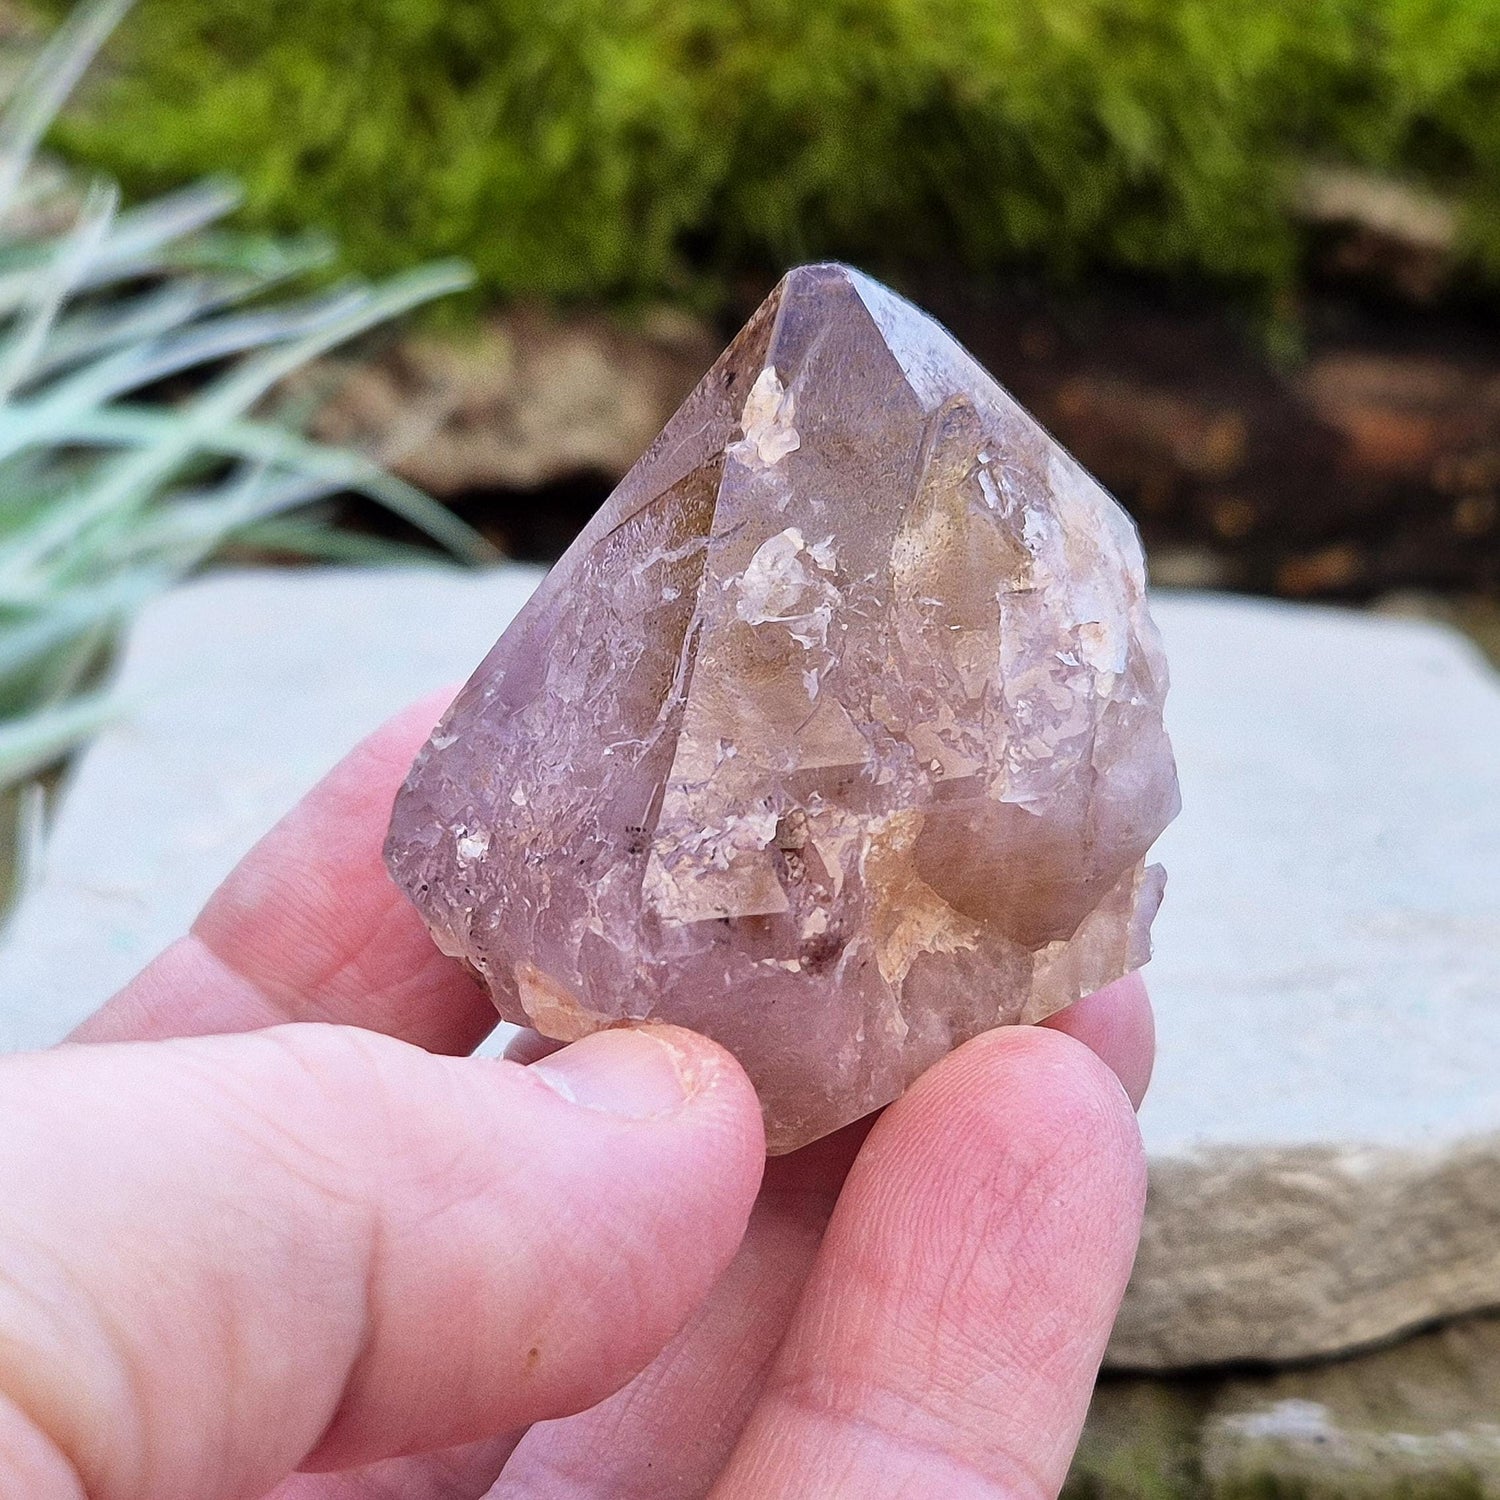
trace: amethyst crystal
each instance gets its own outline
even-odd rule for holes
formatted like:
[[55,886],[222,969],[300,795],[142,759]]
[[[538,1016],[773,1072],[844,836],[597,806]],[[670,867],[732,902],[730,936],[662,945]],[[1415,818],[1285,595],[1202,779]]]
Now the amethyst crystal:
[[895,1098],[925,1067],[970,1036],[1001,1023],[1036,1021],[1144,962],[1163,875],[1142,858],[1178,806],[1174,763],[1161,719],[1167,669],[1146,605],[1141,546],[1126,515],[942,328],[882,286],[842,266],[792,271],[749,322],[506,631],[422,751],[396,804],[388,865],[442,946],[483,978],[503,1016],[565,1041],[599,1028],[655,1018],[699,1029],[734,1051],[760,1090],[773,1152],[808,1142]]

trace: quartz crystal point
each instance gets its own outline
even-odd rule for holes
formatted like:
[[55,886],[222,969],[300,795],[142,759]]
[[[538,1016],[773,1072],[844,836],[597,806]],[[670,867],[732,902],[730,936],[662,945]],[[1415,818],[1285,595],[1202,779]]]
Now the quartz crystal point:
[[1142,858],[1179,805],[1173,759],[1161,719],[1167,667],[1146,607],[1142,550],[1131,522],[1105,492],[940,326],[878,283],[840,265],[795,269],[764,303],[505,632],[421,752],[396,803],[388,864],[445,952],[460,958],[486,983],[503,1017],[562,1040],[637,1020],[671,1021],[713,1036],[739,1057],[760,1092],[772,1151],[791,1150],[890,1101],[936,1059],[985,1028],[1040,1019],[1143,963],[1164,876]]

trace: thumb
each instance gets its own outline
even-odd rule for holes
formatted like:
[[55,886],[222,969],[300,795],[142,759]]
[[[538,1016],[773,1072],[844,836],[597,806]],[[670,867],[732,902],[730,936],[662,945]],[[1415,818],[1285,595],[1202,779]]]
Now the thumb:
[[744,1073],[713,1043],[671,1027],[608,1032],[584,1040],[529,1069],[503,1061],[437,1057],[370,1031],[300,1024],[240,1036],[79,1047],[0,1060],[0,1494],[201,1500],[263,1492],[297,1466],[333,1468],[455,1443],[592,1405],[650,1361],[686,1318],[736,1251],[764,1159],[759,1109]]

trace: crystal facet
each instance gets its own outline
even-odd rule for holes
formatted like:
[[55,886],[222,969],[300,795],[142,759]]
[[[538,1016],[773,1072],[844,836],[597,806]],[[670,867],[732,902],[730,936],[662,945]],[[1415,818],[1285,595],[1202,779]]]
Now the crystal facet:
[[937,1057],[990,1026],[1038,1020],[1144,962],[1164,876],[1142,858],[1178,807],[1175,768],[1161,719],[1167,669],[1146,606],[1142,550],[1127,516],[941,327],[878,283],[838,265],[793,270],[742,331],[506,631],[421,752],[394,809],[388,864],[443,948],[482,977],[504,1017],[563,1040],[634,1020],[670,1020],[713,1036],[737,1055],[760,1090],[772,1151],[793,1149],[891,1100]]

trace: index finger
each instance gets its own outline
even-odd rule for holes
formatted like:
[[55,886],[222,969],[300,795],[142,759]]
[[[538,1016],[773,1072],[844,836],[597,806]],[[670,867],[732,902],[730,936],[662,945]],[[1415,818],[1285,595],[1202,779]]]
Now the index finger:
[[1130,1102],[1112,1071],[1076,1040],[1042,1028],[1004,1028],[977,1038],[937,1065],[880,1119],[855,1161],[766,1388],[713,1495],[714,1500],[789,1500],[795,1496],[1007,1496],[1051,1500],[1063,1482],[1135,1252],[1144,1198],[1144,1160]]
[[437,951],[422,921],[386,873],[381,851],[393,801],[414,757],[454,693],[447,689],[415,703],[362,742],[254,847],[213,895],[191,929],[73,1034],[74,1041],[115,1041],[240,1032],[298,1020],[349,1024],[385,1033],[436,1052],[467,1053],[495,1026],[497,1014],[479,986],[458,963]]

